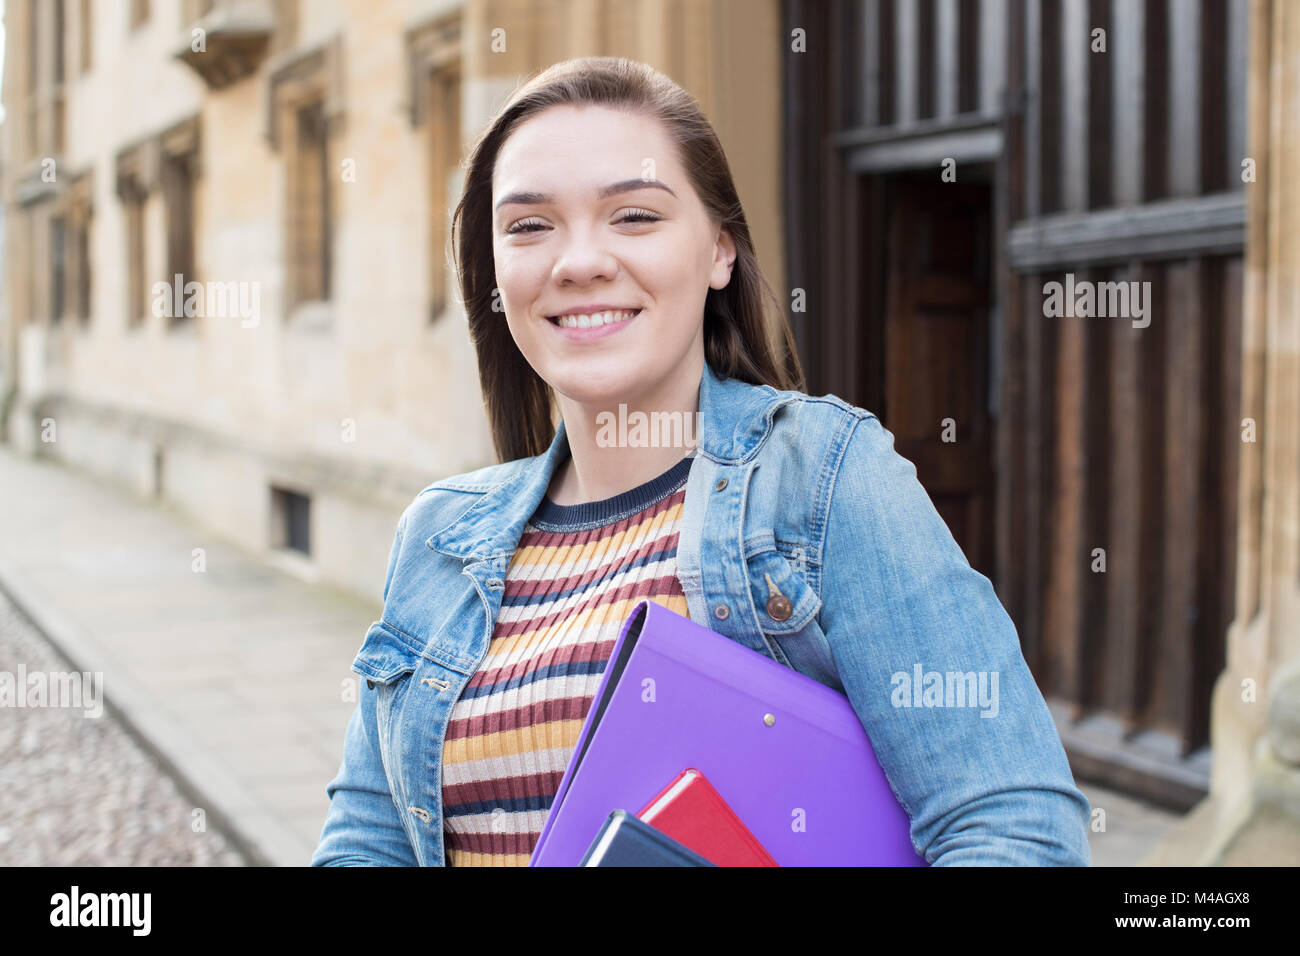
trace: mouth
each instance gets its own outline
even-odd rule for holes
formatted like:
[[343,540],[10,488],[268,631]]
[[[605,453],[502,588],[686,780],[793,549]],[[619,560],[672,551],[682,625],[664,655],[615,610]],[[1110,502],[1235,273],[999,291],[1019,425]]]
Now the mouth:
[[616,325],[629,321],[639,315],[642,310],[636,307],[636,309],[608,310],[592,313],[570,313],[558,316],[548,316],[548,321],[561,328],[578,329],[598,328],[609,325]]

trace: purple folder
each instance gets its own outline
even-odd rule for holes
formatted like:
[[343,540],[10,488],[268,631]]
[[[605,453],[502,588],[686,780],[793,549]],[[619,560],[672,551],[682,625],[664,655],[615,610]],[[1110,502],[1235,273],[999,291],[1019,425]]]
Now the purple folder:
[[910,843],[908,818],[894,796],[858,716],[844,695],[651,601],[641,601],[625,622],[530,861],[529,866],[577,866],[612,809],[642,807],[685,767],[698,767],[780,866],[926,866]]

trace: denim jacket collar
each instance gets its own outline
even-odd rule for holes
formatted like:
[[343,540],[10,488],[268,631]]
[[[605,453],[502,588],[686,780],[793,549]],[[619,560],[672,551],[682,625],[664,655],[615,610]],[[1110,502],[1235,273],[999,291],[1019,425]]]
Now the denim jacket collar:
[[[486,488],[481,498],[456,520],[427,539],[427,545],[438,552],[467,560],[488,560],[513,553],[526,522],[542,501],[556,468],[569,453],[565,425],[562,419],[550,446],[544,454],[521,460],[517,469],[504,480]],[[768,385],[755,385],[731,378],[722,378],[706,363],[699,390],[699,408],[696,452],[723,464],[745,464],[755,456],[770,432],[776,409],[796,399],[797,393],[781,392]]]

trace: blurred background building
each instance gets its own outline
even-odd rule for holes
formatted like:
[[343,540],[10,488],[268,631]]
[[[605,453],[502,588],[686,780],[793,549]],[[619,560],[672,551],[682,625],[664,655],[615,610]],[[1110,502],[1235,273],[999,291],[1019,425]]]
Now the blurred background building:
[[[778,26],[773,4],[729,15],[725,5],[674,4],[112,0],[9,0],[4,199],[13,211],[6,291],[11,320],[4,337],[3,415],[10,441],[24,449],[51,454],[176,503],[252,548],[283,556],[304,571],[371,597],[378,592],[399,508],[432,480],[490,462],[492,451],[449,253],[448,219],[457,199],[464,149],[520,79],[576,49],[634,49],[696,92],[728,137],[767,261],[779,282],[779,112],[743,106],[779,101],[780,57],[769,41]],[[215,314],[187,316],[171,292],[176,274],[202,284]],[[41,421],[55,421],[57,441],[42,441]]]
[[[56,458],[174,504],[291,571],[374,598],[399,510],[429,481],[493,461],[473,356],[450,265],[448,228],[466,148],[522,79],[571,55],[624,55],[655,65],[697,95],[727,148],[768,280],[787,294],[811,392],[833,392],[881,415],[973,564],[993,580],[1056,718],[1077,774],[1180,811],[1199,807],[1165,859],[1201,863],[1220,853],[1261,800],[1300,813],[1300,697],[1284,664],[1297,658],[1300,497],[1293,220],[1297,90],[1300,6],[1281,0],[282,0],[7,0],[3,99],[4,284],[0,331],[0,429],[16,449]],[[1045,287],[1072,281],[1151,283],[1146,320],[1044,316]],[[176,308],[200,282],[202,310]]]

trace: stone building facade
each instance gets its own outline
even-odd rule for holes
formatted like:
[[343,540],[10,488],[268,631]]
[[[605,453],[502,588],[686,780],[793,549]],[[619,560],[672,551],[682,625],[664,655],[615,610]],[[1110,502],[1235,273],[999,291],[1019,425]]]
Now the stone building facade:
[[377,599],[397,518],[414,493],[433,480],[494,461],[472,350],[452,268],[448,230],[467,148],[510,92],[531,74],[573,55],[631,56],[664,70],[699,98],[724,139],[769,280],[780,286],[780,72],[776,2],[605,2],[601,0],[126,0],[119,2],[12,0],[7,4],[2,193],[8,216],[0,364],[0,418],[10,443],[30,453],[49,455],[178,506],[202,524],[306,577]]

